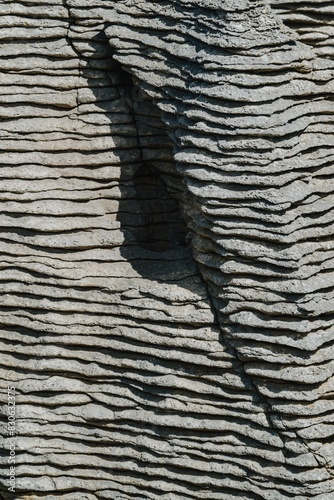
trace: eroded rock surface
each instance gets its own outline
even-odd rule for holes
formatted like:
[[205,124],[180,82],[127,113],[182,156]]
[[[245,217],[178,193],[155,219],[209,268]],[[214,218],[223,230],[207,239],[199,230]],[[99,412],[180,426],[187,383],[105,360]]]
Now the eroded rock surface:
[[[1,347],[2,427],[5,435],[7,384],[16,384],[18,431],[16,498],[75,499],[272,500],[316,498],[322,500],[334,499],[333,462],[333,153],[332,123],[333,111],[332,9],[326,1],[295,2],[272,0],[271,7],[261,1],[152,1],[28,0],[3,2],[0,8],[1,164],[0,204],[1,208]],[[1,493],[4,499],[14,497],[7,492],[5,451]]]

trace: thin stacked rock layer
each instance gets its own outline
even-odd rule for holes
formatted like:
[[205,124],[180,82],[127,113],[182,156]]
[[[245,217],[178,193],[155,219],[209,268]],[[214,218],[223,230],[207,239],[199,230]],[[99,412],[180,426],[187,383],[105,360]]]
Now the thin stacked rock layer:
[[[270,7],[258,1],[166,1],[50,0],[7,1],[0,5],[1,153],[0,219],[1,425],[5,437],[7,385],[15,385],[18,427],[15,499],[82,500],[118,499],[127,500],[280,500],[313,498],[323,500],[333,499],[332,306],[333,281],[332,200],[332,124],[333,61],[297,39],[302,35],[286,21],[293,9],[287,2]],[[7,451],[4,447],[0,499],[13,499],[8,487]]]
[[[194,2],[169,1],[139,5],[131,1],[117,2],[111,12],[100,12],[110,23],[107,33],[116,52],[116,59],[137,78],[138,84],[157,105],[174,141],[177,172],[182,174],[188,195],[184,209],[190,220],[193,251],[214,301],[224,339],[233,348],[244,369],[268,405],[270,421],[279,434],[292,438],[295,447],[304,446],[310,453],[297,459],[294,465],[314,468],[307,481],[314,496],[316,483],[323,486],[325,495],[334,495],[325,489],[332,488],[333,426],[333,267],[333,74],[334,64],[330,55],[330,34],[334,28],[332,8],[325,2],[302,3],[273,2],[274,10],[262,2]],[[315,43],[315,24],[328,34],[327,42]],[[291,467],[291,478],[297,471]]]
[[321,0],[315,0],[307,1],[301,0],[297,1],[285,0],[270,0],[270,4],[278,16],[282,19],[285,24],[298,33],[298,38],[306,44],[311,45],[314,49],[314,53],[325,58],[332,58],[334,54],[334,7],[332,2],[325,2]]

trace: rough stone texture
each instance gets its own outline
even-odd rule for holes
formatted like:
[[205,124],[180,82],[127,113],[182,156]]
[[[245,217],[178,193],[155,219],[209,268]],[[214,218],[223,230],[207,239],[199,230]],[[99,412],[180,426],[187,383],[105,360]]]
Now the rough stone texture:
[[[19,3],[9,0],[0,5],[1,245],[0,285],[2,428],[5,436],[7,383],[17,386],[18,446],[16,499],[94,500],[98,499],[229,500],[334,499],[333,462],[334,407],[333,232],[333,59],[334,7],[320,0],[299,1],[209,0],[138,1],[80,0],[25,0]],[[4,499],[13,498],[6,490],[6,451],[0,492]]]

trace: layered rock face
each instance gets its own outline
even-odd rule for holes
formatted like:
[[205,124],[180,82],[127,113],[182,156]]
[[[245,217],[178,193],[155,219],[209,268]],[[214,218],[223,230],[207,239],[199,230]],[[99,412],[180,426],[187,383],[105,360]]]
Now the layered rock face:
[[[333,467],[333,216],[333,109],[332,11],[327,2],[278,2],[192,0],[152,1],[28,0],[1,4],[2,39],[0,64],[1,108],[1,346],[2,427],[5,437],[7,384],[16,385],[18,437],[15,498],[76,499],[274,500],[315,498],[321,500],[334,498]],[[5,449],[1,487],[2,499],[14,498],[8,490]]]

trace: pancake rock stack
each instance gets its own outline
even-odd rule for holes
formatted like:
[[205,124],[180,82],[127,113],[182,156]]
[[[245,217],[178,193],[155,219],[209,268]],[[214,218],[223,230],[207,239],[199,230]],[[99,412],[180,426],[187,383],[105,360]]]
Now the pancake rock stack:
[[[7,385],[15,385],[17,426],[16,499],[76,500],[118,499],[127,500],[275,500],[334,499],[333,460],[334,321],[333,308],[333,171],[334,9],[326,2],[231,0],[119,0],[27,0],[20,2],[4,1],[0,7],[1,163],[1,257],[0,285],[2,430],[5,436]],[[8,468],[5,451],[0,491],[2,499],[14,498],[8,490]]]

